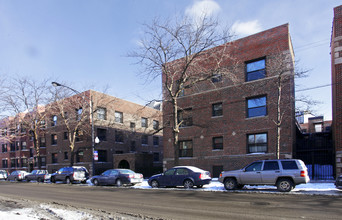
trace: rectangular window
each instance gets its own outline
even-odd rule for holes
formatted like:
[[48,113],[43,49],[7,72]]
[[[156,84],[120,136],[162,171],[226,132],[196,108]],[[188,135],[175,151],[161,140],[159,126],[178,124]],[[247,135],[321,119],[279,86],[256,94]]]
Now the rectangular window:
[[122,143],[124,142],[124,136],[122,131],[115,130],[115,142]]
[[135,132],[136,124],[133,122],[131,122],[130,125],[131,131],[134,132]]
[[296,163],[296,161],[281,161],[282,166],[284,170],[289,170],[298,169],[298,167]]
[[8,144],[2,144],[2,151],[3,153],[8,152],[7,145]]
[[46,146],[46,140],[45,135],[44,137],[40,137],[39,139],[39,143],[41,148],[45,148]]
[[57,134],[51,134],[51,145],[57,145]]
[[141,144],[144,145],[148,145],[148,135],[143,135],[141,140]]
[[15,151],[15,143],[11,142],[13,143],[10,143],[10,151],[13,152]]
[[41,157],[41,166],[46,166],[46,157]]
[[181,123],[180,127],[186,127],[191,126],[193,125],[192,118],[192,110],[190,107],[189,109],[185,109],[181,111],[178,111],[178,123]]
[[136,150],[136,141],[131,141],[130,150],[131,152],[135,152]]
[[68,152],[64,152],[64,160],[68,160]]
[[263,170],[265,171],[272,170],[279,170],[279,166],[278,161],[265,161],[264,164]]
[[64,140],[68,140],[68,136],[69,136],[68,132],[64,132],[63,138],[64,136]]
[[223,148],[223,137],[213,137],[212,142],[213,140],[213,149],[215,150],[219,149],[217,150],[222,150]]
[[261,116],[266,116],[267,114],[267,101],[266,96],[263,96],[259,97],[247,99],[247,117],[249,118]]
[[154,130],[158,130],[159,128],[159,121],[155,120],[153,120],[153,128]]
[[192,141],[179,141],[179,157],[193,157],[193,150]]
[[97,118],[100,120],[106,120],[106,109],[104,108],[99,107],[98,109],[97,107]]
[[105,129],[97,128],[97,137],[98,137],[100,141],[106,141],[106,131],[108,130]]
[[41,120],[40,123],[40,127],[42,128],[46,128],[46,124],[45,120]]
[[3,159],[2,162],[2,168],[8,168],[8,160],[7,159]]
[[58,154],[57,153],[53,153],[51,154],[52,162],[53,163],[58,163]]
[[15,168],[16,166],[16,159],[11,159],[11,168]]
[[76,134],[75,139],[76,142],[82,141],[83,131],[76,130]]
[[82,119],[82,114],[83,110],[81,106],[79,109],[76,109],[76,120],[79,121]]
[[52,117],[51,122],[51,126],[56,126],[57,124],[57,116],[55,115],[53,116]]
[[267,133],[263,133],[259,134],[251,134],[247,135],[248,147],[248,153],[266,153],[267,151]]
[[27,159],[28,158],[21,158],[21,167],[27,167],[28,166]]
[[246,81],[251,81],[259,79],[265,78],[266,74],[265,65],[265,58],[254,61],[246,63]]
[[317,132],[322,132],[323,130],[323,124],[321,123],[316,123],[318,124],[314,124],[315,130],[315,132],[319,133]]
[[22,141],[21,144],[21,150],[26,150],[27,149],[27,145],[26,141]]
[[107,151],[105,150],[98,150],[98,162],[107,162]]
[[16,150],[19,151],[20,147],[20,142],[18,141],[16,141]]
[[148,126],[148,119],[146,118],[141,118],[141,127],[143,127],[147,128]]
[[84,162],[84,152],[85,151],[81,150],[77,152],[76,157],[76,162]]
[[153,138],[153,144],[154,146],[158,146],[159,144],[159,137],[155,136]]
[[153,160],[154,162],[158,162],[159,160],[159,154],[160,153],[157,152],[153,153]]
[[124,113],[120,112],[115,111],[115,122],[119,123],[123,123],[123,114]]
[[214,117],[221,116],[223,115],[222,106],[222,101],[221,103],[217,103],[212,105],[212,116]]

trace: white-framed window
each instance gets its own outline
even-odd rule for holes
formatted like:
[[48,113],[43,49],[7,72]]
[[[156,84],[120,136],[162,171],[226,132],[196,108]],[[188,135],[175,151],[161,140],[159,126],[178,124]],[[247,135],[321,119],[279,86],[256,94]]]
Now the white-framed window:
[[97,118],[100,120],[106,120],[106,108],[99,107],[98,109],[97,107]]
[[115,111],[115,122],[119,123],[123,123],[123,113],[121,112]]

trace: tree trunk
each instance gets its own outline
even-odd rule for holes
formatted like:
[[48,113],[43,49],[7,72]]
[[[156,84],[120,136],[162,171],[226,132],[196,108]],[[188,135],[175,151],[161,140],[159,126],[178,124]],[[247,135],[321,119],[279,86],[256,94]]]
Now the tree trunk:
[[40,149],[38,137],[37,133],[35,131],[34,138],[34,148],[36,152],[36,156],[37,160],[38,169],[41,169],[41,162]]
[[276,158],[279,159],[280,159],[280,141],[281,123],[282,119],[281,112],[281,105],[280,107],[281,101],[281,94],[282,90],[281,86],[281,77],[278,77],[278,92],[277,109],[277,120],[276,124],[277,128],[277,135],[276,152]]
[[70,148],[70,166],[73,166],[74,164],[74,153],[73,149]]
[[174,120],[173,135],[174,143],[173,141],[174,153],[174,166],[178,166],[179,164],[179,145],[178,141],[179,134],[178,117],[178,111],[177,100],[175,99],[173,99],[174,115]]

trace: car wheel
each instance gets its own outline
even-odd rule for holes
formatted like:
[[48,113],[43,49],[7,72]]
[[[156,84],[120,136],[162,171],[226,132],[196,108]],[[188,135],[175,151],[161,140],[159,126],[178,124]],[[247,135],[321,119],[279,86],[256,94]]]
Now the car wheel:
[[55,183],[56,182],[54,177],[51,177],[50,180],[50,182]]
[[227,190],[234,190],[236,189],[238,184],[237,185],[237,181],[233,178],[229,178],[225,180],[224,183],[224,188]]
[[16,182],[19,180],[15,177],[14,180]]
[[65,180],[66,185],[67,184],[71,184],[72,182],[68,176]]
[[38,184],[40,182],[44,182],[40,179],[42,178],[38,178],[37,180]]
[[151,187],[154,188],[159,188],[159,184],[157,180],[152,180],[151,183]]
[[93,183],[95,186],[99,186],[99,182],[98,179],[94,179],[93,182]]
[[293,182],[289,179],[281,179],[277,181],[277,187],[278,191],[283,192],[290,192],[294,187],[294,186]]
[[117,187],[121,187],[122,185],[122,181],[119,179],[116,180],[116,185]]
[[25,178],[26,182],[30,182],[31,181],[27,178]]
[[185,180],[183,184],[184,188],[188,189],[193,188],[194,185],[192,181],[190,180]]

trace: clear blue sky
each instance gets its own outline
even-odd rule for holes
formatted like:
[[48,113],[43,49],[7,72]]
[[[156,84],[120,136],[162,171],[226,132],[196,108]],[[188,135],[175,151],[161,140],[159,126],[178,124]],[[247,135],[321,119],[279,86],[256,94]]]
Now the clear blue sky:
[[[107,93],[124,99],[143,104],[148,100],[160,97],[161,91],[161,84],[160,80],[144,85],[144,80],[138,76],[139,70],[139,65],[134,65],[135,60],[129,58],[125,55],[137,47],[137,42],[141,36],[142,23],[148,23],[155,17],[171,17],[178,13],[195,16],[203,10],[219,17],[221,21],[232,26],[236,34],[241,37],[274,27],[285,23],[289,23],[296,58],[302,68],[311,69],[310,77],[301,80],[296,83],[301,85],[298,89],[309,88],[331,83],[330,46],[333,12],[333,8],[342,4],[341,0],[260,0],[256,1],[246,0],[106,0],[0,0],[0,76],[18,75],[23,76],[31,76],[37,79],[48,78],[66,83],[81,91],[92,87],[101,92],[103,87],[109,86]],[[324,115],[326,119],[331,119],[331,86],[297,93],[310,96],[322,103],[313,108],[318,115]]]

